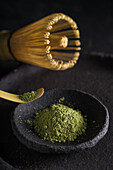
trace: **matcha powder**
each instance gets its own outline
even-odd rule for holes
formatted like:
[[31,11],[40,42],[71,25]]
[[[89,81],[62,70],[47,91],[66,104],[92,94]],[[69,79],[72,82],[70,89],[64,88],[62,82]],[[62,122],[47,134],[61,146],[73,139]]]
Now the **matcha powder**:
[[22,101],[27,102],[33,101],[36,97],[37,97],[38,93],[37,91],[30,91],[32,92],[28,92],[21,95],[19,95],[19,97]]
[[[87,125],[86,120],[87,119],[83,117],[80,111],[74,109],[69,107],[62,104],[57,103],[50,106],[50,107],[38,112],[35,117],[32,121],[32,125],[34,129],[34,130],[42,139],[50,141],[54,143],[55,142],[59,142],[74,141],[77,137],[85,132]],[[27,122],[31,124],[31,122],[29,121]]]

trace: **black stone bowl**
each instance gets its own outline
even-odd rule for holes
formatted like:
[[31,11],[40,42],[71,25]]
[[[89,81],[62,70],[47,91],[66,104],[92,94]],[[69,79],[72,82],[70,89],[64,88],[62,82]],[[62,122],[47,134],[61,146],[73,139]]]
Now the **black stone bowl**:
[[[25,104],[19,104],[16,108],[11,117],[12,128],[14,133],[19,140],[21,142],[29,148],[38,151],[38,152],[49,153],[55,152],[60,153],[67,153],[71,151],[76,151],[83,150],[87,148],[90,148],[96,145],[99,141],[106,133],[108,129],[109,123],[109,116],[107,108],[98,100],[94,97],[84,92],[76,90],[56,89],[52,89],[54,90],[49,90],[40,98],[32,102]],[[48,107],[52,104],[57,103],[57,101],[62,97],[66,98],[65,99],[63,103],[64,104],[68,106],[73,105],[74,110],[75,109],[79,109],[82,113],[83,115],[87,115],[87,122],[88,124],[86,132],[82,135],[78,137],[75,141],[71,142],[61,143],[53,143],[49,141],[42,140],[38,135],[34,133],[30,126],[26,123],[26,120],[33,118],[36,112],[43,109]]]

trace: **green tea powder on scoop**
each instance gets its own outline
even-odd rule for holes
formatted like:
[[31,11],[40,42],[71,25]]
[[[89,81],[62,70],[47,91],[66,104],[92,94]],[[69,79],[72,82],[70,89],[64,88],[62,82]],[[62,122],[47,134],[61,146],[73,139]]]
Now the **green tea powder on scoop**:
[[[57,103],[50,106],[50,107],[38,112],[35,117],[32,121],[32,125],[34,129],[34,130],[42,139],[50,141],[54,143],[55,142],[59,142],[74,141],[77,137],[78,136],[84,133],[87,127],[86,118],[83,117],[80,111],[74,109],[69,107],[62,104]],[[27,122],[31,124],[31,121],[27,120],[29,121]]]
[[27,102],[33,101],[36,97],[37,97],[38,93],[37,91],[30,91],[32,92],[28,92],[21,95],[19,95],[19,97],[22,101]]

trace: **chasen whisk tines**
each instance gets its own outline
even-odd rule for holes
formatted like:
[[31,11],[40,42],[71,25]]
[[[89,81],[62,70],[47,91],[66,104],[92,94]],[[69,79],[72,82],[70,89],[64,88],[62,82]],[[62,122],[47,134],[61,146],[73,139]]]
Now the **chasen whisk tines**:
[[70,17],[64,14],[60,13],[55,13],[57,14],[52,14],[44,18],[25,27],[18,30],[12,34],[9,40],[10,51],[17,60],[27,63],[36,65],[50,69],[55,70],[64,70],[73,67],[76,63],[79,57],[80,53],[80,39],[79,41],[80,35],[79,30],[78,30],[77,25]]

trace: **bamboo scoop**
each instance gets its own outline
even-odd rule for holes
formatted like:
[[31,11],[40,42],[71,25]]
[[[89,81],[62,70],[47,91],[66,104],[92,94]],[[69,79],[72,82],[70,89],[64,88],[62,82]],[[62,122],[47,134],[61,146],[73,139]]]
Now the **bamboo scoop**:
[[[26,102],[20,99],[19,96],[19,95],[14,94],[0,90],[0,97],[7,100],[14,102],[21,103],[29,103],[27,102]],[[35,100],[39,98],[43,95],[44,91],[44,88],[41,88],[35,91],[37,91],[37,97],[33,99]]]
[[72,67],[76,64],[80,54],[80,46],[81,44],[79,38],[80,38],[80,34],[76,23],[73,19],[66,15],[61,13],[56,13],[48,16],[44,18],[31,24],[12,33],[11,33],[7,31],[1,31],[0,34],[0,59],[5,60],[13,60],[15,59],[19,61],[39,66],[53,70],[64,70]]

